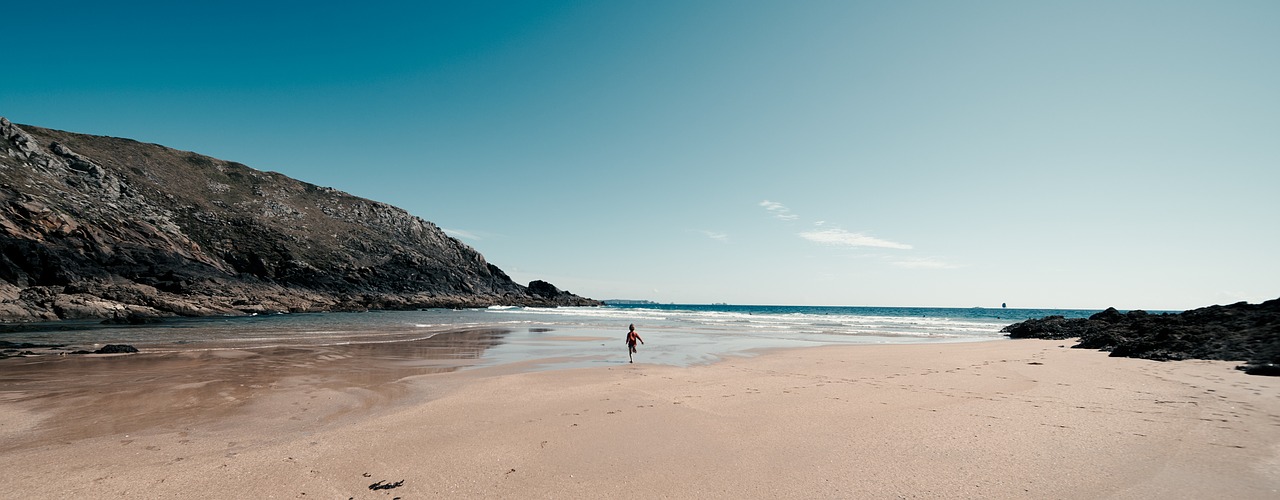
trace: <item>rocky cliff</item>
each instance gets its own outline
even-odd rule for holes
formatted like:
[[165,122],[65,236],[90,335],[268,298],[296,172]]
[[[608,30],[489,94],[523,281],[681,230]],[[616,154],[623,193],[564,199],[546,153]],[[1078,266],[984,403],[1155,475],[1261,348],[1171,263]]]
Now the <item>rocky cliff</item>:
[[474,249],[444,234],[438,227],[398,208],[223,160],[126,139],[78,134],[13,123],[0,117],[0,321],[219,315],[256,313],[506,305],[598,305],[540,280],[526,287],[516,283]]

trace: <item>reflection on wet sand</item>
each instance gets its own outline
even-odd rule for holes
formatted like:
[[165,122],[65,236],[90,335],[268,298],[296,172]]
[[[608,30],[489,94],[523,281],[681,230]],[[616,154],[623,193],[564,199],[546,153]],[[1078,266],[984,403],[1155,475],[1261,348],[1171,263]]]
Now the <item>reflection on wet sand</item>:
[[329,421],[355,410],[365,410],[408,394],[405,377],[453,371],[476,363],[486,350],[502,343],[509,330],[485,328],[440,333],[428,339],[337,345],[299,345],[261,349],[193,350],[120,356],[48,356],[0,360],[0,402],[7,408],[0,416],[9,423],[0,427],[0,452],[50,442],[63,442],[115,434],[124,435],[150,429],[180,432],[189,428],[237,425],[234,418],[252,407],[254,414],[271,418],[255,418],[252,425],[296,429],[308,423]]

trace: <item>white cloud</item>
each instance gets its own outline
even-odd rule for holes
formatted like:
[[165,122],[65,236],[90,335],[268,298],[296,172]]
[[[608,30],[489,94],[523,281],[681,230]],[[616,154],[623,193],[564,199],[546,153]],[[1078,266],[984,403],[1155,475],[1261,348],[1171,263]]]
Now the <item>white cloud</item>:
[[909,269],[953,269],[959,267],[958,266],[937,258],[910,258],[891,261],[890,263],[897,267]]
[[884,240],[858,233],[853,233],[838,228],[810,231],[799,233],[800,237],[814,242],[835,245],[858,247],[872,247],[911,250],[911,245]]
[[445,228],[441,228],[444,233],[449,236],[460,239],[477,240],[484,239],[479,236],[471,232],[460,230]]
[[790,213],[789,209],[781,203],[765,200],[759,203],[759,206],[763,207],[768,211],[774,214],[775,217],[782,220],[794,220],[798,218],[798,216]]
[[719,241],[727,242],[729,238],[728,234],[720,232],[708,231],[704,230],[699,232],[711,239]]

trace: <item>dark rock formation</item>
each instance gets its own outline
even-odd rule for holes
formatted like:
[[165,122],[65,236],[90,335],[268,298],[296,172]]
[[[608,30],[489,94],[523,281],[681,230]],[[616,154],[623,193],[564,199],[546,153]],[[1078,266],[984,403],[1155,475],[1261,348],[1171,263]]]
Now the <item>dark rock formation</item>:
[[134,318],[344,310],[482,307],[493,305],[599,305],[596,301],[538,285],[535,291],[515,283],[474,249],[444,234],[437,226],[391,206],[231,162],[126,139],[77,134],[24,125],[20,127],[0,117],[0,321],[32,321],[92,318]]
[[136,353],[140,351],[131,345],[121,344],[110,344],[92,352],[95,354],[109,354],[132,353]]
[[1242,368],[1250,373],[1275,374],[1280,371],[1267,366],[1280,365],[1280,299],[1274,299],[1253,306],[1243,302],[1226,306],[1215,305],[1174,314],[1151,314],[1138,310],[1123,313],[1111,308],[1087,318],[1066,319],[1060,316],[1051,316],[1010,325],[1003,329],[1011,338],[1080,339],[1075,347],[1110,351],[1112,356],[1161,360],[1204,359],[1248,362]]
[[1246,365],[1239,367],[1244,370],[1246,374],[1272,376],[1280,376],[1280,364],[1272,363],[1261,363],[1257,364]]
[[553,300],[559,298],[573,296],[569,291],[562,291],[550,283],[538,280],[529,283],[528,289],[529,293],[535,296]]

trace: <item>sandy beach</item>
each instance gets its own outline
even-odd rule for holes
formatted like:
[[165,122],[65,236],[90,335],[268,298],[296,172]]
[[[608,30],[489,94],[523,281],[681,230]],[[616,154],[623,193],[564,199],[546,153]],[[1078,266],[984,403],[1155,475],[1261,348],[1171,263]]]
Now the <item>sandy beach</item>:
[[0,368],[0,461],[6,468],[5,496],[13,498],[843,498],[1277,498],[1280,494],[1280,379],[1245,375],[1226,362],[1152,362],[1069,348],[1070,341],[1004,340],[950,344],[838,346],[772,351],[691,368],[644,364],[644,345],[636,363],[577,369],[530,371],[517,363],[458,370],[445,359],[430,363],[382,362],[366,347],[266,354],[232,351],[196,356],[87,357],[38,366],[9,363]]

